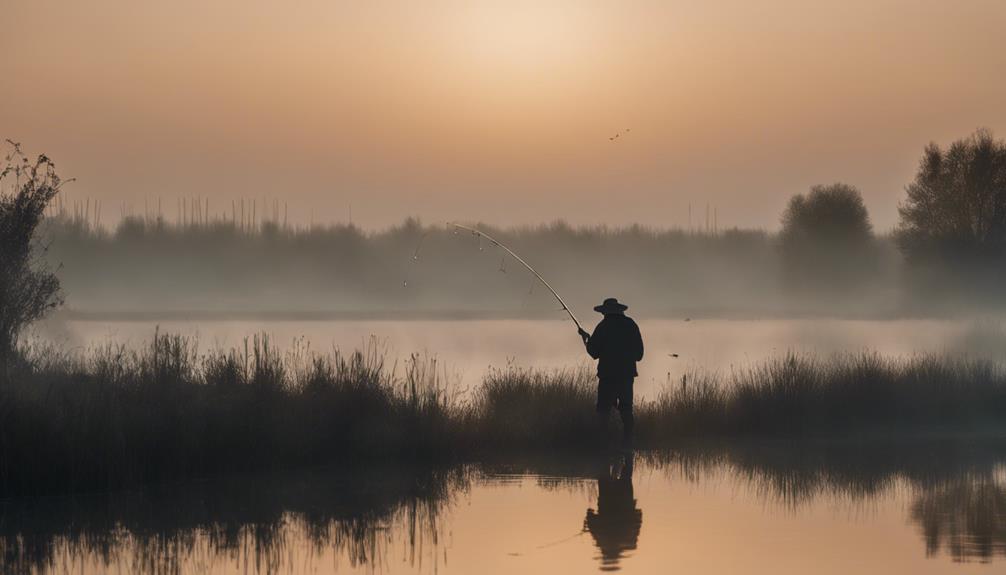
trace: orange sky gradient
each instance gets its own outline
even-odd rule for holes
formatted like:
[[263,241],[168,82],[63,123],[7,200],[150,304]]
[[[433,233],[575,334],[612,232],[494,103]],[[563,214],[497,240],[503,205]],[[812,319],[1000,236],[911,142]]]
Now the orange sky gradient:
[[[717,207],[720,226],[775,228],[787,198],[817,183],[848,182],[862,189],[878,231],[896,225],[898,204],[927,141],[945,144],[984,125],[1006,137],[1006,3],[999,1],[802,1],[530,2],[270,2],[258,0],[204,2],[50,1],[4,1],[0,11],[0,136],[22,142],[28,152],[52,155],[63,175],[76,177],[68,197],[101,199],[104,224],[115,224],[124,202],[138,211],[162,198],[166,217],[174,218],[177,197],[209,197],[211,211],[229,214],[233,198],[286,201],[293,221],[346,221],[351,204],[355,224],[381,228],[414,214],[429,222],[457,219],[505,224],[549,222],[559,217],[578,224],[685,226],[689,201],[697,224],[707,203]],[[615,143],[607,138],[630,127]]]

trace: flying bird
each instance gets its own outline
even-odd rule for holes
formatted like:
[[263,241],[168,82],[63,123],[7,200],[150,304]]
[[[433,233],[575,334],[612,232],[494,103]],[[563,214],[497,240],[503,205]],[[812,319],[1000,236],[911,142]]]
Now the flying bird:
[[623,133],[628,133],[632,130],[630,128],[626,128],[623,132],[618,132],[613,136],[609,137],[609,141],[614,141],[619,138],[622,134]]

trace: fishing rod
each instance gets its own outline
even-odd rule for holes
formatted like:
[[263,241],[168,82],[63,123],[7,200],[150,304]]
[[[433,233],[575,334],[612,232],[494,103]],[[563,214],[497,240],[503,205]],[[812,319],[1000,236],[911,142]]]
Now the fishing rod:
[[549,283],[529,264],[508,246],[479,229],[452,222],[448,222],[448,226],[452,227],[470,232],[478,237],[484,238],[494,245],[503,249],[527,269],[547,288],[562,307],[562,310],[566,312],[575,324],[579,330],[583,331],[583,328],[573,313],[563,299]]

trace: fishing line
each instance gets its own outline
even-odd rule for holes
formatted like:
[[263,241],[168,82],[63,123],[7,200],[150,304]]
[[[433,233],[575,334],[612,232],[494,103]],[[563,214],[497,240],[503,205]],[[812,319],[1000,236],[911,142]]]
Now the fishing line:
[[584,528],[570,536],[557,540],[535,546],[534,549],[526,552],[508,552],[508,555],[517,557],[527,555],[534,552],[552,547],[566,543],[584,535],[589,531],[585,528]]
[[411,265],[407,267],[406,274],[403,283],[403,287],[408,288],[410,273],[412,269],[412,265],[418,264],[421,250],[424,244],[426,238],[433,230],[428,228],[421,236],[414,251],[413,255],[410,261]]
[[[545,286],[561,306],[560,311],[565,311],[579,330],[583,329],[580,323],[567,304],[554,288],[529,264],[513,250],[495,238],[479,229],[448,221],[447,226],[456,236],[459,230],[467,231],[477,238],[479,251],[484,251],[483,239],[495,246],[503,250],[528,270],[541,284]],[[426,238],[434,229],[430,228],[420,238],[412,257],[411,264],[417,264],[420,258],[420,254]],[[505,255],[501,260],[500,271],[506,274]],[[408,287],[410,266],[406,273],[406,277],[403,282],[403,287]],[[534,283],[533,279],[528,294],[533,293]]]
[[534,292],[534,288],[536,281],[534,277],[530,277],[530,283],[529,288],[522,298],[521,301],[521,309],[527,309],[530,296],[532,296]]
[[488,234],[478,229],[451,222],[448,225],[458,229],[465,230],[470,232],[478,237],[480,242],[479,246],[482,251],[481,239],[484,238],[492,244],[504,250],[533,274],[539,281],[543,285],[548,289],[561,306],[561,310],[566,312],[572,320],[578,329],[583,329],[580,323],[566,303],[554,288],[529,264],[513,250]]

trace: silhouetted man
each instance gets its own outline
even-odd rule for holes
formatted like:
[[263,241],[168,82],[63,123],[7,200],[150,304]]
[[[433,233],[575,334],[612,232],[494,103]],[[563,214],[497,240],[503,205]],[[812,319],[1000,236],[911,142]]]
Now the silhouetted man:
[[597,368],[598,379],[597,410],[602,428],[606,423],[611,407],[617,407],[623,424],[623,444],[630,447],[634,424],[632,408],[633,400],[633,380],[638,374],[635,364],[643,358],[643,344],[639,328],[633,320],[623,313],[629,308],[614,298],[608,298],[600,305],[593,309],[605,316],[591,335],[581,328],[579,332],[591,357],[599,360]]
[[632,482],[633,458],[630,453],[620,465],[607,462],[599,469],[597,509],[588,509],[584,523],[585,529],[589,531],[601,553],[601,571],[613,571],[619,569],[619,563],[626,552],[636,549],[642,522],[642,511],[636,507]]

